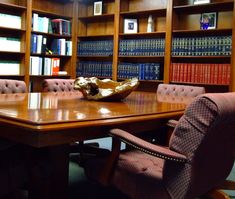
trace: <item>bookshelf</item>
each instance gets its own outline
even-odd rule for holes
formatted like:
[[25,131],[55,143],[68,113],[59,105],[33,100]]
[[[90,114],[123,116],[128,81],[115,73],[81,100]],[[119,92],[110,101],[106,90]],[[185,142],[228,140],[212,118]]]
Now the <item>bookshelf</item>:
[[0,51],[0,78],[12,78],[16,79],[25,80],[25,74],[26,76],[25,68],[26,64],[27,66],[26,55],[27,47],[25,46],[26,42],[26,38],[27,12],[27,1],[15,1],[0,1],[0,40],[1,44]]
[[99,15],[95,15],[94,10],[94,1],[87,1],[83,0],[78,2],[78,15],[77,38],[78,42],[77,51],[77,75],[86,76],[96,76],[100,78],[112,78],[113,61],[114,47],[113,49],[114,42],[115,10],[115,0],[102,0],[102,11]]
[[29,72],[31,87],[31,91],[41,91],[41,83],[44,78],[74,78],[74,66],[73,49],[74,51],[73,44],[75,35],[74,31],[73,26],[75,26],[74,16],[76,13],[74,10],[74,2],[70,2],[47,0],[32,0],[32,17],[31,40]]
[[[207,92],[226,92],[230,90],[230,84],[232,77],[231,69],[234,67],[231,61],[232,55],[232,41],[233,25],[234,1],[228,0],[220,1],[212,0],[211,3],[205,4],[193,5],[193,1],[186,1],[174,0],[171,8],[172,16],[172,23],[171,25],[172,31],[170,32],[172,40],[171,49],[171,54],[168,59],[170,63],[169,74],[168,73],[170,83],[196,84],[201,85],[206,87]],[[216,26],[214,29],[202,30],[200,26],[201,14],[204,13],[216,13],[217,17],[216,22]]]
[[[235,47],[235,37],[235,5],[233,0],[213,0],[208,4],[193,5],[193,0],[117,0],[102,0],[102,15],[94,15],[94,0],[2,0],[0,4],[0,17],[8,17],[6,21],[10,21],[8,14],[20,18],[19,26],[10,26],[1,19],[0,26],[0,38],[12,38],[20,42],[20,50],[0,49],[0,66],[7,68],[5,63],[10,60],[9,65],[20,69],[14,73],[0,73],[0,78],[7,78],[24,80],[32,92],[41,91],[41,84],[44,78],[75,78],[79,75],[88,76],[96,76],[100,78],[111,78],[115,80],[122,80],[128,77],[137,76],[141,79],[139,89],[149,91],[155,91],[159,83],[173,83],[205,86],[208,92],[220,92],[235,91],[235,75],[234,71],[235,63],[234,51]],[[59,71],[67,71],[67,74],[55,75],[40,73],[32,74],[31,61],[32,56],[42,60],[60,59]],[[56,32],[34,28],[35,13],[37,18],[50,21],[59,19],[70,23],[68,34],[64,32]],[[41,51],[32,51],[33,45],[33,36],[39,41],[46,37],[47,43],[46,47],[50,50],[53,42],[62,43],[69,41],[72,45],[68,53],[63,49],[63,53],[57,52],[50,54],[41,49]],[[200,30],[200,14],[209,12],[217,12],[217,25],[215,29],[205,30]],[[124,26],[125,19],[136,19],[138,23],[138,31],[133,33],[126,33]],[[201,43],[203,49],[212,44],[219,47],[210,53],[204,51],[198,54],[194,53],[197,43]],[[201,77],[200,82],[191,77],[193,67],[197,67],[197,76],[207,73],[207,77]],[[220,81],[212,81],[210,75],[213,70],[223,74],[224,78],[219,77]],[[154,29],[151,33],[147,31],[148,22],[151,15]],[[177,71],[185,75],[176,77],[172,75],[173,68]],[[230,79],[223,80],[230,73]],[[221,44],[226,44],[225,51]],[[156,70],[160,74],[156,78]],[[177,46],[177,42],[184,45]],[[194,44],[194,51],[190,48]],[[217,53],[218,50],[224,53]]]

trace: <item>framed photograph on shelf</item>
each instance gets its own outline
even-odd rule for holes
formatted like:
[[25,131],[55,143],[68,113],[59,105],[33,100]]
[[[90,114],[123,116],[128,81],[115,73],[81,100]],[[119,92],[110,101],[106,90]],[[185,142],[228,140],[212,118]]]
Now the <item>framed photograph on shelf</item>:
[[210,0],[193,0],[193,4],[195,5],[202,4],[210,3]]
[[137,33],[138,31],[138,24],[137,19],[124,19],[124,33]]
[[102,1],[97,1],[95,2],[94,3],[94,15],[102,15]]
[[200,29],[205,29],[203,30],[210,29],[216,29],[217,21],[217,14],[216,12],[213,12],[209,13],[203,13],[201,14],[200,25]]

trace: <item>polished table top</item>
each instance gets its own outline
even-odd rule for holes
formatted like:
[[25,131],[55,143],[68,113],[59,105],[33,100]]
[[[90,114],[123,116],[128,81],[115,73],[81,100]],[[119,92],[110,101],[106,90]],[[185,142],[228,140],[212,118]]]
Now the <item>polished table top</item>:
[[185,107],[185,103],[166,103],[158,101],[156,93],[144,92],[132,92],[127,98],[122,101],[116,102],[88,101],[83,98],[81,92],[67,92],[61,93],[34,93],[12,94],[0,94],[0,122],[5,125],[19,127],[24,129],[28,129],[34,132],[46,132],[66,129],[75,129],[89,127],[94,127],[112,125],[135,122],[151,120],[163,117],[168,114],[178,115],[183,113]]

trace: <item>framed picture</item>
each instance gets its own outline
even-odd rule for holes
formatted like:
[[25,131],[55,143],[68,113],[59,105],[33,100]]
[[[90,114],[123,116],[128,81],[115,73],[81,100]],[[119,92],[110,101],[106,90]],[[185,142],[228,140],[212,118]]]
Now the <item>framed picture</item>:
[[200,24],[200,28],[203,29],[215,29],[217,24],[217,14],[216,12],[213,12],[209,13],[202,13],[201,15]]
[[96,1],[98,2],[94,2],[94,15],[102,15],[102,1]]
[[193,4],[195,5],[202,4],[210,3],[210,0],[193,0]]
[[137,33],[138,31],[138,26],[137,19],[124,19],[124,33]]

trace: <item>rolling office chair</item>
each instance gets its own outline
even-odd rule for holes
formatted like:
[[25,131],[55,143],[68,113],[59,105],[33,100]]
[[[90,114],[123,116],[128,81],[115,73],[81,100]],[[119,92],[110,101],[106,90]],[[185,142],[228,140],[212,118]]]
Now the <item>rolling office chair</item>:
[[[0,198],[4,196],[8,195],[14,192],[25,184],[27,180],[27,172],[25,163],[26,161],[26,155],[24,146],[20,145],[17,144],[4,139],[0,139],[0,162],[1,160],[0,169]],[[6,94],[15,93],[25,93],[27,90],[25,82],[17,80],[1,79],[0,80],[0,93],[5,95],[0,95],[3,101],[5,97],[9,98],[10,97]],[[17,96],[11,96],[13,99],[13,103],[14,101],[15,100],[20,100],[20,97],[16,95]]]
[[[80,94],[80,91],[74,89],[74,79],[44,79],[43,84],[42,82],[43,91],[46,92],[79,92]],[[99,149],[99,143],[97,142],[93,142],[84,144],[84,142],[78,142],[80,143],[74,142],[76,143],[71,143],[70,148],[70,152],[73,153],[80,153],[80,157],[79,157],[78,161],[82,161],[83,160],[85,155],[88,154],[92,155],[100,153],[104,153],[107,151],[105,150]]]
[[[88,177],[104,185],[109,185],[115,187],[127,195],[131,198],[140,199],[150,198],[169,199],[192,199],[201,196],[216,187],[221,185],[229,174],[232,168],[235,158],[235,136],[234,132],[235,128],[235,93],[219,93],[215,94],[206,94],[198,96],[187,108],[184,114],[178,122],[170,140],[169,147],[164,147],[152,144],[134,136],[129,133],[119,129],[114,129],[109,132],[113,139],[112,151],[108,156],[89,159],[85,162],[84,167]],[[125,151],[120,151],[120,142],[122,141],[133,147],[133,150]],[[210,195],[218,199],[220,198],[215,195]]]

